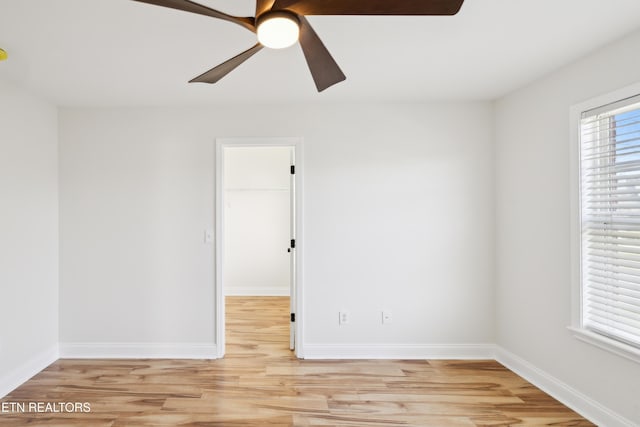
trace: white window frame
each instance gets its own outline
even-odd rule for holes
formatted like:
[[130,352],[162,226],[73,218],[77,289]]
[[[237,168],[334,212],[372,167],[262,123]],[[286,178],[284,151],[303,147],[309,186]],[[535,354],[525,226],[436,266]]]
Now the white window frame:
[[640,363],[640,349],[622,342],[591,331],[584,328],[582,324],[582,297],[581,258],[582,236],[581,230],[580,175],[581,131],[580,127],[582,113],[603,106],[638,95],[640,91],[640,82],[572,106],[570,110],[570,171],[571,237],[571,321],[569,329],[577,339],[636,362]]

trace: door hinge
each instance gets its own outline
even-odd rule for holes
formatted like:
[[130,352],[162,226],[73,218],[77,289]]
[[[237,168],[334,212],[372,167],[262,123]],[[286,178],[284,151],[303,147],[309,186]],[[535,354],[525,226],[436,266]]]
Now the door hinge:
[[295,239],[291,239],[290,244],[290,248],[294,248],[296,247],[296,243]]
[[295,322],[295,313],[290,313],[290,318],[291,322]]
[[290,168],[290,172],[293,176],[295,173],[295,165],[291,165]]

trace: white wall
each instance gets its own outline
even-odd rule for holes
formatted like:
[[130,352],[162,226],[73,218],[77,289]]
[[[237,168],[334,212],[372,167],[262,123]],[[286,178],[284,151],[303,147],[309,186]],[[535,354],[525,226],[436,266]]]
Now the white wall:
[[58,326],[58,243],[57,112],[53,106],[0,79],[0,326],[0,397],[57,358]]
[[[306,146],[305,157],[305,257],[307,341],[317,345],[331,344],[348,345],[383,344],[412,346],[493,342],[493,205],[491,108],[485,103],[442,104],[423,105],[335,108],[316,119],[317,132]],[[338,326],[339,310],[349,311],[350,325]],[[393,312],[393,324],[381,325],[382,309]],[[384,355],[385,349],[372,347],[370,355]]]
[[[160,344],[170,346],[167,352],[177,355],[207,354],[212,350],[205,345],[213,343],[214,304],[213,275],[213,245],[204,241],[204,230],[213,229],[214,195],[214,142],[211,135],[190,129],[189,120],[173,121],[173,115],[154,111],[85,110],[81,112],[62,111],[60,115],[60,232],[61,238],[60,333],[63,355],[91,356],[87,343],[119,343],[124,355],[136,355],[137,347],[143,355],[149,348],[142,345]],[[96,351],[106,350],[98,345]]]
[[224,219],[225,232],[224,269],[224,290],[226,295],[290,295],[290,257],[286,250],[289,245],[290,235],[290,183],[291,147],[225,147],[224,152]]
[[[305,149],[305,267],[305,344],[315,345],[318,352],[335,344],[363,345],[372,344],[408,345],[493,343],[493,244],[492,107],[487,103],[464,102],[417,105],[233,106],[214,109],[64,109],[60,112],[61,174],[61,339],[62,343],[135,342],[213,343],[214,330],[213,246],[202,244],[203,229],[213,228],[214,182],[214,138],[234,136],[303,136]],[[351,324],[338,326],[338,310],[350,310]],[[381,309],[393,311],[394,324],[381,326]]]
[[570,253],[569,109],[571,105],[625,86],[640,81],[640,64],[637,53],[640,49],[640,32],[604,48],[576,63],[507,96],[496,103],[497,258],[497,341],[502,347],[583,394],[640,425],[640,365],[576,340],[566,328],[571,322],[570,288],[571,284]]

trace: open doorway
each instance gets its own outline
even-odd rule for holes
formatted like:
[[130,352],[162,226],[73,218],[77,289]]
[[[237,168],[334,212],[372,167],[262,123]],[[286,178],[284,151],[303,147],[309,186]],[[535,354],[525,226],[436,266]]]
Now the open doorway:
[[[239,347],[236,339],[243,329],[252,320],[259,323],[254,326],[270,332],[272,340],[288,340],[288,347],[301,357],[300,340],[302,330],[300,265],[301,231],[301,140],[297,138],[218,139],[216,147],[217,180],[216,185],[216,305],[217,313],[216,342],[219,358],[228,352],[226,334],[233,333],[232,345]],[[226,324],[227,308],[230,318],[229,330]],[[241,333],[245,337],[251,337],[251,333]],[[256,335],[264,339],[264,334]],[[243,342],[242,346],[251,345]]]

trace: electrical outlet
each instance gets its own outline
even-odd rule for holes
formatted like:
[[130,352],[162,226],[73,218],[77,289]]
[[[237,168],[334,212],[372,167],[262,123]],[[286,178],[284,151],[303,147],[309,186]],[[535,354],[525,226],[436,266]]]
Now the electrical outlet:
[[393,317],[391,311],[385,310],[383,311],[382,312],[382,323],[385,324],[391,324],[393,321]]
[[350,319],[349,313],[345,311],[340,311],[339,314],[339,324],[341,325],[348,324]]

